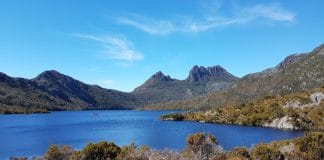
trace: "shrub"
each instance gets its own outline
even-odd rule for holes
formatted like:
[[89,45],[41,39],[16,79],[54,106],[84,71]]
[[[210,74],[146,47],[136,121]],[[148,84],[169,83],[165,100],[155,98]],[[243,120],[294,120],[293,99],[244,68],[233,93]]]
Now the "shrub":
[[305,159],[324,159],[324,133],[322,132],[309,132],[305,134],[305,137],[298,139],[295,140],[296,145],[297,149],[298,155],[304,158]]
[[73,151],[71,147],[69,146],[63,146],[51,145],[48,149],[46,153],[44,155],[43,159],[46,160],[69,160],[69,158],[72,154]]
[[165,120],[169,120],[170,119],[176,121],[182,121],[186,118],[185,117],[183,114],[179,113],[172,113],[174,114],[162,115],[160,118],[160,119]]
[[113,143],[109,142],[98,142],[100,143],[93,144],[91,143],[86,146],[82,151],[82,153],[84,157],[84,159],[98,160],[115,159],[116,159],[121,150],[118,146]]
[[131,159],[129,155],[131,155],[131,153],[133,153],[137,148],[133,142],[132,144],[129,144],[131,145],[121,147],[121,150],[118,156],[118,159]]
[[244,160],[245,159],[249,159],[250,157],[249,151],[245,148],[235,148],[233,149],[227,153],[227,159],[240,159]]
[[280,151],[277,149],[266,144],[260,144],[253,148],[251,155],[252,154],[252,159],[265,160],[279,160],[284,159],[284,158]]
[[190,135],[188,136],[187,141],[186,147],[183,152],[183,156],[188,158],[191,159],[207,160],[210,159],[216,159],[220,157],[224,156],[223,152],[220,146],[218,146],[218,142],[217,142],[216,138],[211,135],[205,136],[204,133],[195,133],[197,134]]

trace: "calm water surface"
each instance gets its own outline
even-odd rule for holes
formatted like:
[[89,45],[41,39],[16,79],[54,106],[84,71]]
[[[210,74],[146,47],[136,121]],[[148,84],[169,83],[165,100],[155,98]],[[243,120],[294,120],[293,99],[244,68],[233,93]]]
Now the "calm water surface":
[[119,145],[125,145],[133,142],[137,145],[145,144],[156,149],[163,149],[167,148],[171,149],[180,150],[184,148],[185,144],[185,140],[188,134],[199,132],[211,133],[215,135],[224,149],[230,149],[234,147],[243,146],[250,147],[257,143],[283,139],[287,139],[302,136],[303,132],[277,130],[268,128],[235,126],[233,125],[209,124],[189,122],[179,122],[159,121],[158,117],[162,114],[170,113],[172,111],[68,111],[64,112],[53,112],[49,114],[15,115],[0,115],[0,159],[6,159],[10,156],[14,155],[19,156],[25,156],[40,155],[45,152],[49,144],[67,144],[77,149],[81,149],[86,144],[91,142],[106,141],[112,141]]

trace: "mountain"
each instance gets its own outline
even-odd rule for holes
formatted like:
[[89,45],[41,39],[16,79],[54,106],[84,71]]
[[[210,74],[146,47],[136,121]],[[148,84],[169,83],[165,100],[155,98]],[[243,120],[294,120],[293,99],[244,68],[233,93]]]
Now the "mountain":
[[156,73],[148,79],[145,83],[138,87],[132,92],[136,97],[142,101],[142,104],[148,104],[178,100],[187,99],[213,92],[219,91],[229,87],[234,82],[238,80],[238,78],[229,73],[223,68],[221,66],[207,67],[208,68],[195,66],[190,70],[188,78],[184,80],[180,80],[174,79],[164,74],[160,71]]
[[209,67],[206,68],[202,66],[198,66],[196,65],[190,70],[189,75],[186,80],[186,81],[191,82],[207,82],[211,81],[215,82],[228,81],[234,81],[238,80],[238,78],[227,72],[225,69],[218,65],[217,66]]
[[[31,79],[17,78],[11,77],[3,73],[0,73],[0,112],[7,111],[9,110],[14,113],[21,111],[26,112],[32,111],[41,112],[48,110],[71,110],[94,109],[120,109],[133,108],[137,106],[141,106],[153,103],[184,99],[190,98],[204,94],[213,90],[220,90],[225,87],[229,86],[232,81],[224,81],[229,78],[217,76],[215,79],[216,72],[204,73],[204,76],[201,71],[201,76],[206,77],[208,73],[211,78],[204,78],[204,80],[200,82],[192,82],[184,80],[177,80],[165,75],[160,71],[155,74],[142,85],[134,90],[134,92],[130,93],[122,92],[114,90],[102,88],[96,85],[88,85],[69,76],[60,73],[54,70],[48,70]],[[207,87],[207,84],[211,86],[217,84],[218,88]]]
[[291,55],[286,58],[276,66],[257,73],[249,74],[239,79],[228,72],[220,66],[207,67],[195,66],[191,69],[187,78],[183,80],[174,79],[166,75],[160,71],[149,78],[145,83],[138,87],[132,92],[128,93],[99,87],[100,86],[86,84],[71,77],[60,73],[54,70],[46,71],[31,79],[17,78],[12,77],[0,72],[0,114],[7,110],[15,112],[21,110],[25,112],[33,111],[60,110],[103,109],[118,109],[135,108],[144,106],[148,109],[205,109],[219,107],[234,104],[236,105],[255,100],[262,97],[273,96],[278,96],[324,86],[324,44],[307,53],[295,54]]
[[109,89],[105,89],[95,85],[89,85],[74,79],[73,78],[52,70],[53,71],[46,71],[40,74],[36,77],[32,79],[15,78],[8,76],[4,73],[0,73],[0,109],[14,108],[18,109],[22,108],[26,109],[66,110],[93,109],[124,109],[135,105],[135,97],[131,94]]
[[293,54],[286,58],[276,66],[257,73],[248,74],[240,79],[227,89],[216,92],[203,96],[188,100],[154,105],[156,109],[196,109],[211,108],[234,104],[239,104],[255,100],[262,97],[271,96],[278,96],[324,86],[324,43],[309,53]]

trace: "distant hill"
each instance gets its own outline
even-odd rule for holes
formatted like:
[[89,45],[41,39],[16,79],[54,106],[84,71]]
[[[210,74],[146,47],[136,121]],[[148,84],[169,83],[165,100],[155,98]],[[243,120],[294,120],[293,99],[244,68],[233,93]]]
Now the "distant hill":
[[142,100],[144,104],[148,104],[160,102],[165,102],[174,100],[178,100],[187,99],[213,92],[219,91],[227,88],[239,79],[226,71],[225,69],[220,66],[208,67],[207,68],[200,66],[201,67],[195,66],[190,70],[189,77],[184,80],[177,80],[165,75],[160,71],[155,74],[148,79],[145,83],[135,89],[132,93],[137,97]]
[[205,109],[224,106],[224,105],[239,104],[255,100],[262,97],[269,96],[277,96],[306,90],[324,86],[324,44],[307,53],[290,55],[276,66],[257,73],[249,74],[243,77],[233,84],[230,88],[209,94],[205,96],[201,96],[193,99],[180,101],[174,101],[166,103],[155,104],[146,107],[150,109]]
[[0,109],[9,108],[14,108],[18,110],[21,108],[35,110],[39,109],[56,110],[65,110],[88,109],[125,109],[131,106],[135,105],[135,99],[133,95],[129,93],[126,93],[114,90],[105,89],[95,85],[89,85],[74,79],[73,78],[52,70],[53,71],[46,71],[31,79],[16,78],[10,77],[3,73],[0,73]]

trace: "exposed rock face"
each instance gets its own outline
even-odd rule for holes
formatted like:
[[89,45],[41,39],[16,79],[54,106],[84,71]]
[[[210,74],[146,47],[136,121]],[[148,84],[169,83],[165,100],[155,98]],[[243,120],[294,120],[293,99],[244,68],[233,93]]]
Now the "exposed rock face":
[[289,145],[285,145],[280,147],[279,149],[281,153],[286,154],[287,153],[288,154],[292,153],[295,149],[295,145],[291,143]]
[[316,92],[318,93],[313,93],[310,97],[313,103],[317,105],[318,105],[322,102],[320,101],[324,99],[324,94],[321,92]]
[[282,107],[285,108],[301,108],[301,103],[298,101],[290,101],[292,102],[288,102]]
[[197,82],[216,81],[234,81],[238,79],[238,78],[227,72],[225,69],[218,65],[217,66],[209,67],[206,68],[202,66],[197,66],[196,64],[191,70],[188,77],[187,77],[186,81],[193,82]]
[[288,121],[291,119],[287,116],[284,117],[280,118],[278,118],[273,120],[272,123],[268,124],[264,124],[265,127],[269,127],[283,129],[296,129],[298,128],[294,127],[292,123]]
[[297,101],[294,101],[288,102],[282,107],[285,108],[298,108],[302,109],[306,107],[309,107],[316,106],[320,105],[322,99],[323,101],[324,97],[324,94],[321,92],[317,92],[312,94],[311,93],[310,98],[312,102],[311,103],[303,104],[302,106],[301,102]]
[[290,64],[300,61],[300,60],[306,55],[301,53],[299,54],[294,54],[290,55],[284,59],[281,63],[280,63],[275,67],[284,67]]

